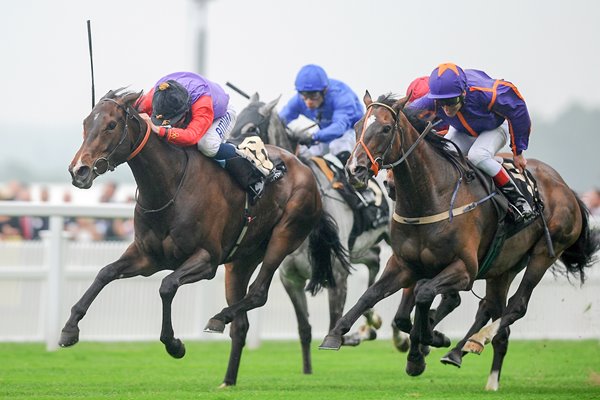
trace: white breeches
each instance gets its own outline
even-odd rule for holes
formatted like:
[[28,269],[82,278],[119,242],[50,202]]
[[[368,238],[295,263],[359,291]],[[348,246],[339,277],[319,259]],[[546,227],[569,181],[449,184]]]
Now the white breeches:
[[478,137],[474,137],[465,132],[459,131],[451,126],[444,138],[453,141],[475,166],[483,171],[491,177],[495,176],[501,170],[501,165],[494,158],[495,154],[499,152],[509,141],[509,133],[508,122],[506,121],[496,129],[480,133]]
[[226,114],[219,118],[215,119],[210,127],[198,143],[197,146],[200,152],[207,156],[212,158],[217,153],[222,142],[223,142],[227,139],[235,124],[237,117],[236,111],[229,104]]

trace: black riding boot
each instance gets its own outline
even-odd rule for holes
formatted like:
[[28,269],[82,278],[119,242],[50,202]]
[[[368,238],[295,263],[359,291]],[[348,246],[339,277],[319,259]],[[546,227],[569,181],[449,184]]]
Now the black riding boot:
[[251,203],[253,203],[259,198],[260,198],[264,189],[264,177],[260,171],[256,168],[252,162],[242,157],[235,157],[225,161],[225,168],[239,185],[251,195]]
[[526,222],[534,217],[535,215],[530,205],[525,198],[512,179],[511,178],[504,186],[498,187],[507,198],[514,207],[516,211],[515,216],[515,222]]

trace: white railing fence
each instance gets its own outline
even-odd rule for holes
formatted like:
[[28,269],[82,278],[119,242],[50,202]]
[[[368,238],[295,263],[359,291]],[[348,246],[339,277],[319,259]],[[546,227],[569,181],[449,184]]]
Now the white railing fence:
[[[129,204],[107,204],[88,206],[36,203],[0,202],[0,215],[50,216],[50,229],[41,241],[0,242],[0,341],[44,341],[48,350],[56,349],[60,331],[70,312],[70,308],[89,286],[100,268],[118,258],[128,244],[124,242],[78,242],[69,240],[63,232],[63,217],[70,216],[128,218],[133,215],[133,206]],[[570,283],[566,278],[548,273],[534,292],[526,316],[514,324],[511,338],[548,338],[571,339],[600,338],[600,264],[590,268],[588,282],[581,288],[577,282]],[[159,340],[161,322],[160,281],[169,272],[162,272],[148,278],[138,277],[113,282],[102,291],[81,323],[81,340],[98,341]],[[176,337],[195,340],[226,340],[229,336],[203,333],[207,320],[226,306],[224,294],[224,276],[222,268],[214,279],[181,287],[173,303],[173,318]],[[297,324],[291,303],[276,275],[271,288],[266,306],[248,313],[251,325],[248,340],[250,346],[258,346],[261,339],[297,339]],[[455,338],[462,337],[472,322],[477,308],[478,300],[473,293],[463,292],[461,306],[441,323],[438,329]],[[313,340],[318,343],[328,330],[328,309],[326,293],[309,299],[310,319],[313,330]],[[379,338],[391,338],[390,324],[401,298],[399,292],[379,303],[375,308],[385,320]],[[357,266],[349,281],[349,291],[346,309],[353,305],[366,288],[368,275],[364,266]],[[484,295],[485,282],[477,281],[472,292]],[[382,250],[382,269],[390,253],[389,246]],[[513,283],[512,292],[517,288]]]

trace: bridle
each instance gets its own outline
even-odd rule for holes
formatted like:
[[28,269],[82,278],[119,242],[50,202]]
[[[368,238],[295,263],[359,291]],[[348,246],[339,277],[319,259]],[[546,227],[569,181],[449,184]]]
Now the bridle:
[[[117,144],[106,157],[100,157],[95,160],[92,165],[92,170],[98,177],[108,171],[113,171],[120,163],[111,162],[111,158],[124,141],[128,133],[128,120],[135,119],[141,126],[141,122],[132,114],[130,112],[129,106],[125,107],[112,98],[104,98],[99,101],[109,101],[117,105],[118,108],[122,110],[125,114],[124,118],[125,122],[123,130],[119,141]],[[128,161],[135,157],[145,146],[149,138],[151,131],[150,124],[146,124],[147,128],[144,135],[135,146],[134,149],[127,158],[126,161]]]
[[[403,137],[404,133],[403,129],[399,126],[398,114],[392,107],[384,103],[378,102],[372,102],[367,107],[367,112],[364,119],[361,135],[352,153],[354,154],[359,145],[363,148],[368,157],[371,162],[371,170],[376,177],[380,169],[391,169],[403,162],[404,162],[418,144],[432,128],[433,124],[429,121],[428,124],[409,149],[405,152],[402,145],[404,141]],[[385,146],[385,150],[380,157],[374,158],[364,141],[364,137],[369,124],[367,122],[371,115],[373,106],[380,106],[388,110],[392,114],[395,124],[395,128],[399,130],[400,136],[400,144],[402,155],[397,161],[389,164],[383,164],[383,160],[391,149],[395,141],[396,135],[392,134],[388,144]]]

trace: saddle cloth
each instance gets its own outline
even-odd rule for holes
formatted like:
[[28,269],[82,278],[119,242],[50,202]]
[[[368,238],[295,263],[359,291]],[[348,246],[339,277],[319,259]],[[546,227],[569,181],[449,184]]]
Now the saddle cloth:
[[244,138],[242,142],[237,145],[238,150],[243,156],[249,160],[262,172],[264,176],[267,176],[274,167],[273,163],[269,158],[267,150],[263,142],[259,136],[249,136]]

